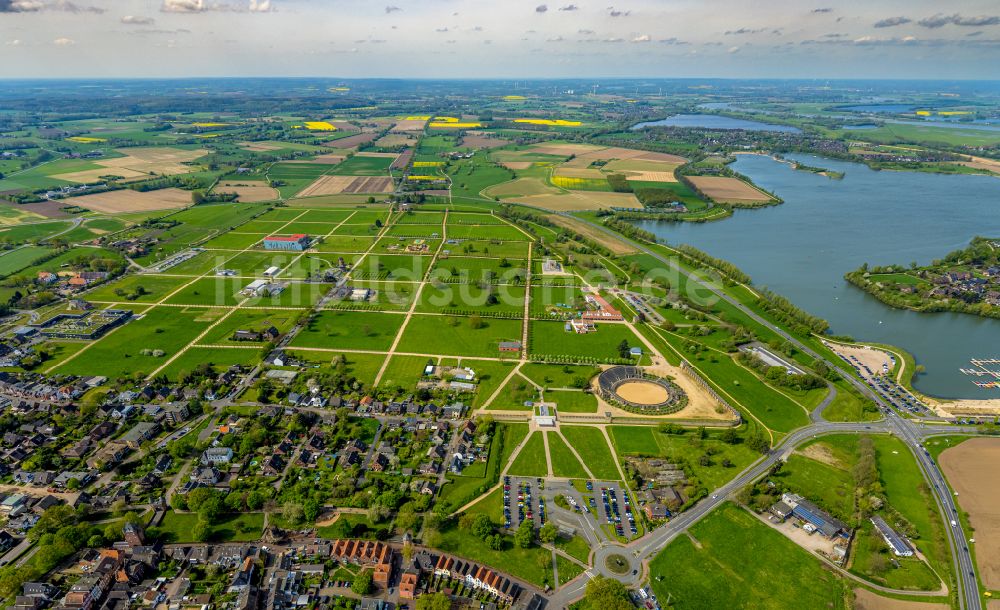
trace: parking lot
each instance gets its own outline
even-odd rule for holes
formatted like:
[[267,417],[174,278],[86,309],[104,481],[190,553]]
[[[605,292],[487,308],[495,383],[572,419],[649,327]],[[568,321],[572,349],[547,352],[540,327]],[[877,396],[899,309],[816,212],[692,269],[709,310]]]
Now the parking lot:
[[522,522],[529,520],[533,522],[535,528],[540,528],[546,521],[546,501],[542,494],[544,483],[543,479],[505,476],[503,483],[503,493],[504,527],[508,529],[517,529]]

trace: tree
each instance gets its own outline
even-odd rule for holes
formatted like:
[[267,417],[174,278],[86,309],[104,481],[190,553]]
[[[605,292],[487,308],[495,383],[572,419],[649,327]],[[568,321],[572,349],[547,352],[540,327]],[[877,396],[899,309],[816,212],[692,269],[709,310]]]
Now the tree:
[[200,542],[207,541],[211,533],[211,525],[201,519],[200,518],[192,530],[192,537],[195,541]]
[[486,538],[486,543],[492,550],[497,551],[502,551],[504,544],[504,540],[502,535],[498,534],[494,534]]
[[493,524],[488,516],[484,514],[478,514],[474,520],[471,529],[472,533],[479,538],[485,540],[488,536],[492,534],[494,528]]
[[523,521],[514,534],[515,544],[521,548],[528,548],[532,545],[534,537],[534,529],[531,521]]
[[556,539],[558,535],[558,528],[551,522],[546,522],[539,530],[538,536],[541,541],[547,543],[553,543]]
[[625,585],[618,581],[601,575],[597,575],[587,583],[585,591],[585,601],[588,607],[597,610],[630,610],[634,608]]
[[372,590],[372,572],[369,570],[362,570],[353,581],[351,586],[351,590],[358,595],[366,595]]
[[425,594],[418,597],[415,602],[415,606],[416,610],[450,610],[452,603],[449,596],[440,592],[430,594]]
[[282,517],[288,522],[294,524],[301,523],[304,517],[304,510],[302,504],[290,501],[282,505]]
[[761,432],[759,430],[755,431],[747,438],[746,443],[748,447],[761,453],[767,453],[770,448],[770,443],[767,437]]

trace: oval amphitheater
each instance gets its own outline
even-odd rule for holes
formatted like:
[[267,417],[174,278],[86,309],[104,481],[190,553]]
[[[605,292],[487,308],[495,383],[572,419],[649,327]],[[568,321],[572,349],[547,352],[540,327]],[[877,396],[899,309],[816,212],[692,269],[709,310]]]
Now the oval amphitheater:
[[683,390],[667,379],[647,375],[640,368],[632,366],[614,366],[600,373],[597,379],[597,384],[600,395],[608,402],[622,407],[628,410],[652,414],[667,414],[677,412],[687,404],[687,397]]

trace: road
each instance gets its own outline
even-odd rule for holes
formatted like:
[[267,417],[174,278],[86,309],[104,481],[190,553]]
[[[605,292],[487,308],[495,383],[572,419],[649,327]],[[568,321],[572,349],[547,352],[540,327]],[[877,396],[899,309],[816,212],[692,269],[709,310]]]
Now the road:
[[[782,448],[792,449],[798,444],[813,436],[835,432],[851,432],[880,431],[894,434],[909,446],[930,485],[948,534],[956,580],[955,584],[960,610],[981,610],[982,604],[973,560],[967,548],[967,537],[957,517],[957,508],[950,491],[935,463],[923,449],[921,439],[931,434],[930,430],[942,428],[954,432],[959,431],[954,427],[921,427],[903,418],[866,385],[841,367],[842,362],[833,362],[813,350],[798,339],[764,318],[715,285],[704,281],[696,275],[688,275],[689,281],[708,291],[789,342],[801,351],[816,360],[823,362],[864,395],[870,398],[888,415],[878,424],[836,424],[817,422],[791,433],[765,458],[746,470],[733,480],[665,526],[629,545],[638,558],[644,559],[653,556],[677,535],[699,520],[725,500],[727,495],[763,475],[778,458]],[[687,275],[677,262],[637,241],[622,235],[600,224],[564,212],[560,215],[571,217],[619,240],[654,258],[673,271]],[[563,601],[571,601],[581,596],[586,579],[579,578],[556,594]],[[566,590],[576,588],[576,598],[570,596],[575,592]],[[950,525],[954,518],[956,525]]]

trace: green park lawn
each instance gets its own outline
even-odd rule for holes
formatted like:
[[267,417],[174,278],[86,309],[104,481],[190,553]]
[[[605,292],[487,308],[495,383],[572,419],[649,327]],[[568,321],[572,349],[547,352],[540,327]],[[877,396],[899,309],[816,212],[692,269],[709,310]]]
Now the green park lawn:
[[762,610],[782,610],[792,605],[797,608],[845,609],[845,586],[842,581],[807,552],[778,532],[761,523],[757,518],[732,504],[725,504],[690,529],[691,537],[679,536],[650,562],[651,585],[660,600],[669,600],[677,610],[709,608],[752,608]]
[[598,428],[585,426],[560,426],[560,430],[569,442],[583,458],[591,472],[599,479],[613,481],[621,478],[610,449],[602,433]]
[[500,341],[521,341],[521,320],[494,319],[484,317],[479,320],[480,327],[475,328],[475,317],[422,315],[414,314],[411,318],[404,331],[397,350],[401,352],[425,354],[438,354],[446,356],[497,357],[501,355],[498,348]]
[[318,313],[292,341],[291,347],[300,347],[330,349],[348,349],[374,351],[388,351],[404,319],[404,315],[374,312],[361,312],[325,310]]

